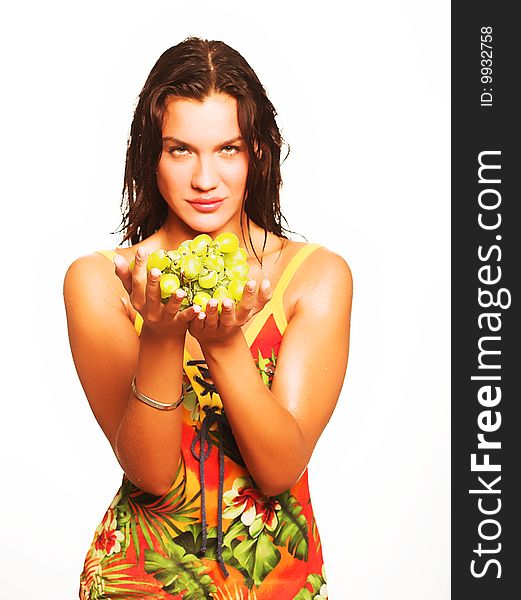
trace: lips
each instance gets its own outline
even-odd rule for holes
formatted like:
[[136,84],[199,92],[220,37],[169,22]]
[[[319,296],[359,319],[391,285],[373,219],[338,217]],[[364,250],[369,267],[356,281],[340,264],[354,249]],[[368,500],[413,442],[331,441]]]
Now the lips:
[[202,205],[215,204],[224,200],[224,198],[215,196],[207,198],[205,198],[200,197],[188,201],[192,204],[198,204]]
[[224,198],[213,196],[215,197],[203,198],[198,198],[188,201],[194,209],[200,212],[210,212],[215,210],[219,208],[223,202]]

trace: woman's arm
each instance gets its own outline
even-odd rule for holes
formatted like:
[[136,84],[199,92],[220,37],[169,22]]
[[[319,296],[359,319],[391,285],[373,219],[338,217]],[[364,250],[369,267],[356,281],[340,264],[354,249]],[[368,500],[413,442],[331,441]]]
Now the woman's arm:
[[344,381],[348,357],[352,287],[351,271],[343,258],[325,249],[320,249],[307,259],[305,272],[299,273],[298,290],[304,290],[295,307],[294,313],[284,333],[277,359],[276,370],[270,390],[263,382],[254,363],[250,350],[240,329],[223,342],[199,340],[213,380],[218,390],[243,459],[260,489],[269,496],[277,495],[293,486],[306,468],[314,448],[336,405]]
[[76,260],[68,269],[64,282],[64,296],[71,349],[78,375],[94,415],[110,443],[121,466],[130,480],[140,488],[155,495],[160,495],[168,489],[174,479],[180,456],[182,407],[171,411],[161,411],[148,406],[136,399],[129,388],[134,374],[141,391],[163,403],[173,403],[179,398],[182,387],[182,364],[185,332],[181,335],[158,335],[144,326],[139,338],[120,298],[127,296],[124,287],[114,273],[114,269],[104,256],[93,254]]

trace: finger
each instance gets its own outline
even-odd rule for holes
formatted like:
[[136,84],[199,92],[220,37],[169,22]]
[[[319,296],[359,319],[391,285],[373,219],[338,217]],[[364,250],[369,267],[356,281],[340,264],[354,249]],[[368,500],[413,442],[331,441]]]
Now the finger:
[[180,313],[182,317],[183,318],[188,322],[195,321],[198,316],[202,311],[201,307],[198,305],[192,305],[184,310]]
[[225,328],[232,327],[236,323],[235,312],[234,308],[236,303],[231,299],[227,298],[222,301],[222,312],[220,316],[219,323],[219,327]]
[[258,296],[259,303],[263,306],[272,298],[273,293],[269,279],[264,279],[261,283]]
[[239,322],[245,322],[247,319],[251,310],[253,307],[255,302],[257,282],[253,279],[248,281],[244,288],[242,297],[240,301],[235,310],[236,318]]
[[158,317],[162,307],[161,301],[160,280],[161,271],[157,268],[153,268],[148,274],[147,279],[146,294],[145,311],[148,316],[153,317]]
[[148,256],[147,250],[143,247],[139,247],[135,256],[135,262],[134,267],[131,272],[132,276],[132,287],[131,298],[133,305],[137,308],[144,306],[146,299],[147,268]]
[[197,305],[193,305],[179,311],[174,317],[177,323],[182,324],[185,328],[193,327],[193,324],[197,319],[198,314],[201,312],[201,307]]
[[214,328],[218,326],[219,320],[218,305],[219,303],[217,299],[213,298],[208,301],[206,307],[206,311],[205,328],[215,327]]
[[130,294],[132,289],[132,276],[127,262],[120,254],[116,254],[113,259],[116,274],[120,279],[126,291]]
[[195,333],[203,331],[205,327],[206,314],[204,311],[200,310],[193,319],[190,324],[191,330]]
[[175,318],[176,315],[179,311],[184,313],[187,311],[181,311],[181,305],[182,301],[186,295],[186,293],[183,289],[179,288],[168,300],[164,308],[165,315],[168,320]]

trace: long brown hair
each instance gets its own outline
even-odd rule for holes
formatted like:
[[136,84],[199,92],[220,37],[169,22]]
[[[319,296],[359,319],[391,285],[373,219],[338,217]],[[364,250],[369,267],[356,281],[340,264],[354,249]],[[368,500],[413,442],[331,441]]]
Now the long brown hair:
[[202,100],[214,93],[225,93],[237,99],[238,123],[249,154],[249,167],[243,204],[243,210],[247,217],[248,231],[251,244],[250,219],[265,230],[264,247],[268,231],[287,239],[283,232],[292,232],[281,225],[281,220],[287,221],[281,212],[279,194],[282,183],[280,169],[280,157],[283,140],[275,119],[276,111],[254,71],[240,54],[222,41],[211,41],[189,36],[182,42],[168,49],[161,55],[151,71],[140,94],[134,114],[128,141],[121,207],[123,216],[118,232],[123,231],[123,242],[128,240],[135,244],[151,235],[164,224],[167,216],[167,206],[158,189],[155,175],[162,151],[162,130],[166,101],[171,96]]

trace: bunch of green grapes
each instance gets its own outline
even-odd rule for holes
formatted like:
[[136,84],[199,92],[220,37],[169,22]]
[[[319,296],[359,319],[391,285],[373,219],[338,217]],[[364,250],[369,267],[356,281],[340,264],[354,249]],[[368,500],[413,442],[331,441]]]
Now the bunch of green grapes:
[[[248,280],[249,268],[246,251],[239,247],[239,239],[234,233],[225,232],[218,235],[214,240],[207,234],[201,234],[190,240],[183,241],[176,250],[156,250],[148,256],[147,271],[157,267],[161,272],[160,279],[161,299],[164,304],[181,287],[186,293],[180,311],[194,304],[199,304],[204,312],[208,301],[213,298],[218,299],[218,313],[222,313],[222,301],[229,297],[237,303],[242,298],[244,287]],[[134,267],[134,259],[131,260],[130,269]]]

